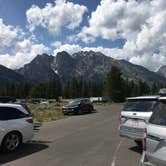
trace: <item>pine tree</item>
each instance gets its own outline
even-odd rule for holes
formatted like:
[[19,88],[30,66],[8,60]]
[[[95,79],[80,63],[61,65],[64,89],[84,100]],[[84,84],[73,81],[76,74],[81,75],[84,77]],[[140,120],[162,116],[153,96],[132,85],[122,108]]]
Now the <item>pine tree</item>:
[[123,78],[122,79],[122,74],[119,68],[113,66],[110,72],[107,74],[106,83],[107,94],[109,98],[110,98],[115,102],[120,102],[124,101],[125,97],[125,88],[124,90],[125,82]]

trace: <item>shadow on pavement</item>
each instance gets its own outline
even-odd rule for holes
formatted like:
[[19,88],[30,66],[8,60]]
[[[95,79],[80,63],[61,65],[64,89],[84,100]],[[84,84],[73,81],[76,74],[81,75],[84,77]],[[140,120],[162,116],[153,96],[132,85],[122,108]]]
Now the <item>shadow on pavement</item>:
[[97,110],[93,110],[92,112],[87,112],[80,114],[74,114],[77,116],[78,115],[82,115],[86,116],[87,115],[91,115],[95,113],[98,113]]
[[32,141],[29,143],[23,144],[22,147],[21,147],[17,150],[13,152],[9,153],[4,153],[0,152],[0,165],[3,164],[19,159],[27,156],[32,154],[43,150],[49,147],[49,146],[45,144],[50,142],[36,141]]
[[142,147],[138,146],[134,146],[134,147],[129,148],[130,150],[137,153],[142,154]]
[[78,116],[85,115],[83,116],[87,115],[90,115],[96,113],[98,113],[97,110],[94,109],[92,112],[86,112],[79,114],[72,113],[68,113],[68,116]]

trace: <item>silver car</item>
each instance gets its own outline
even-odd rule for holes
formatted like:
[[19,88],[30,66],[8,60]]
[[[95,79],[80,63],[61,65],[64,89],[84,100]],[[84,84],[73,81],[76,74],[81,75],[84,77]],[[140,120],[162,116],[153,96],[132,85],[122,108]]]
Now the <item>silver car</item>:
[[134,140],[137,144],[141,146],[142,144],[143,135],[143,131],[145,127],[147,122],[151,116],[152,114],[153,109],[157,104],[158,100],[158,96],[140,96],[142,97],[138,97],[128,98],[126,103],[125,104],[122,112],[121,113],[120,120],[120,124],[119,128],[120,136],[129,138],[130,139]]
[[160,97],[158,106],[154,109],[154,113],[153,113],[145,130],[145,137],[143,140],[143,149],[144,149],[142,157],[142,165],[144,166],[149,165],[162,166],[166,166],[166,97]]

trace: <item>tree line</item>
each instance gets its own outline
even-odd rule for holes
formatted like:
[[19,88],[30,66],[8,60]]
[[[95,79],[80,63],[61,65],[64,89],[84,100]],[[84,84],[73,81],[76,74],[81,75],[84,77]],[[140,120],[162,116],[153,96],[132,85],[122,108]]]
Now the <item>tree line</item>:
[[126,97],[138,96],[143,95],[157,94],[160,88],[166,87],[166,85],[157,83],[148,83],[144,81],[140,80],[136,82],[132,80],[126,79],[123,78],[122,73],[117,67],[112,67],[111,71],[108,72],[103,82],[99,82],[87,81],[80,79],[73,79],[69,81],[64,85],[58,80],[54,80],[47,83],[43,83],[33,84],[27,83],[27,82],[19,84],[13,84],[9,83],[9,82],[5,84],[0,86],[0,96],[13,96],[17,98],[41,98],[54,99],[52,98],[59,99],[57,98],[61,96],[64,98],[70,98],[93,97],[97,97],[102,96],[106,98],[115,102],[122,102],[124,101]]
[[87,81],[72,79],[72,80],[68,82],[64,85],[63,86],[59,80],[54,80],[47,83],[30,84],[25,82],[26,83],[17,84],[13,84],[9,83],[9,82],[5,84],[0,86],[0,96],[14,96],[14,97],[23,99],[26,98],[35,98],[58,99],[58,97],[69,98],[76,98],[96,96],[102,96],[102,83],[96,83],[89,81],[87,83]]
[[124,101],[126,97],[130,97],[146,95],[157,95],[160,89],[166,87],[166,84],[156,83],[148,83],[144,81],[140,80],[139,81],[135,81],[127,79],[125,79],[122,77],[122,73],[119,68],[115,67],[112,67],[111,71],[109,72],[108,73],[105,81],[103,91],[104,89],[104,95],[111,99],[112,101],[117,102],[122,102]]

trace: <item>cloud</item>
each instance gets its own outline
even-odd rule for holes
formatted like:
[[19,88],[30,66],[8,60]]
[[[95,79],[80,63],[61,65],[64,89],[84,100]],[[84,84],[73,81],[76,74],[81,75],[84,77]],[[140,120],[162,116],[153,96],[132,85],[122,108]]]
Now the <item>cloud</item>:
[[57,53],[60,52],[65,51],[69,53],[69,54],[73,54],[77,52],[84,51],[91,51],[100,52],[106,55],[107,56],[108,56],[118,59],[122,59],[124,56],[124,54],[122,50],[121,49],[113,48],[96,47],[81,47],[80,45],[76,44],[63,44],[65,45],[61,45],[58,49],[57,47],[53,52],[54,52],[53,54],[55,57]]
[[66,28],[72,30],[78,27],[82,21],[84,13],[88,10],[87,9],[85,6],[77,4],[71,3],[73,2],[68,2],[65,0],[55,0],[55,2],[53,4],[49,3],[48,2],[44,8],[39,8],[38,6],[34,5],[29,9],[26,11],[27,20],[30,26],[30,30],[33,31],[38,26],[40,26],[48,29],[49,32],[56,35],[60,33],[61,29],[61,28]]
[[60,52],[65,51],[69,53],[70,54],[72,54],[78,52],[82,50],[82,47],[78,45],[73,44],[69,45],[71,44],[65,44],[63,45],[62,45],[58,47],[53,51],[53,55],[56,56],[57,53]]
[[56,41],[52,43],[51,42],[51,46],[57,48],[61,46],[62,44],[62,42],[60,41]]
[[164,66],[166,63],[166,57],[161,54],[155,54],[155,53],[152,55],[145,54],[141,56],[134,56],[129,60],[130,62],[138,65],[145,66],[150,70],[155,71],[153,70],[157,71],[158,70],[160,66]]
[[24,66],[26,64],[33,60],[38,54],[40,54],[48,52],[50,49],[44,45],[42,44],[36,44],[31,41],[28,39],[24,39],[23,41],[17,42],[15,47],[13,55],[6,54],[2,55],[0,55],[0,64],[1,64],[9,68],[13,69],[17,69]]
[[[76,34],[74,40],[78,41],[80,39],[86,43],[93,42],[99,38],[110,40],[125,39],[126,42],[123,47],[122,50],[124,53],[123,59],[126,59],[132,62],[143,65],[151,70],[157,70],[162,64],[166,64],[166,51],[165,47],[166,39],[166,1],[164,0],[129,0],[101,0],[100,4],[95,11],[91,13],[88,21],[89,25],[83,27],[80,33]],[[154,66],[150,64],[155,63]],[[92,40],[86,40],[88,39],[94,39]]]
[[127,39],[131,38],[137,34],[141,29],[141,26],[145,23],[146,19],[150,16],[149,9],[150,2],[147,1],[149,0],[139,2],[134,0],[124,1],[126,0],[102,0],[100,4],[97,8],[96,11],[92,12],[91,16],[89,20],[89,26],[86,26],[83,28],[81,33],[89,35],[96,37],[101,37],[105,39],[109,39],[114,40],[121,38],[127,38]]
[[[151,70],[155,71],[162,65],[166,65],[166,18],[166,0],[101,0],[101,2],[88,18],[88,24],[82,27],[80,32],[76,34],[72,34],[67,37],[67,41],[71,44],[64,44],[60,41],[52,42],[50,47],[54,49],[53,53],[56,57],[57,52],[66,51],[71,54],[80,51],[87,51],[92,50],[101,52],[108,56],[118,59],[125,59],[133,63],[145,66]],[[88,11],[87,7],[64,0],[55,0],[54,3],[47,3],[42,9],[38,6],[34,5],[26,12],[27,19],[30,30],[27,34],[27,39],[20,41],[16,40],[19,36],[20,32],[18,28],[4,24],[2,19],[0,19],[0,50],[11,45],[13,41],[17,42],[12,55],[7,54],[5,55],[0,55],[0,63],[6,65],[11,68],[18,68],[29,62],[37,55],[49,51],[49,48],[44,45],[39,43],[33,32],[38,26],[45,28],[52,34],[57,35],[65,28],[69,30],[73,30],[79,27],[83,19],[84,14]],[[83,47],[78,44],[81,39],[86,44],[94,42],[100,38],[113,41],[119,39],[123,39],[126,41],[122,49],[114,48],[105,48],[100,46],[96,47]],[[32,31],[32,36],[28,38],[28,36]]]
[[17,38],[21,31],[19,28],[16,28],[10,25],[6,25],[4,24],[2,19],[0,17],[0,50],[4,49],[5,47],[9,47],[11,44],[13,40]]
[[[124,49],[114,48],[107,48],[99,46],[100,47],[81,47],[80,45],[76,44],[66,44],[62,45],[62,43],[60,46],[56,48],[53,52],[53,55],[56,56],[58,52],[65,51],[72,55],[73,54],[77,52],[84,51],[91,51],[91,50],[95,52],[100,52],[107,56],[111,57],[115,59],[125,59],[132,63],[139,65],[144,66],[153,71],[155,71],[159,69],[159,67],[166,64],[166,57],[161,54],[158,54],[154,53],[153,55],[145,54],[141,55],[141,56],[136,54],[135,56],[128,56],[129,52]],[[163,49],[165,50],[166,48],[164,47]]]

